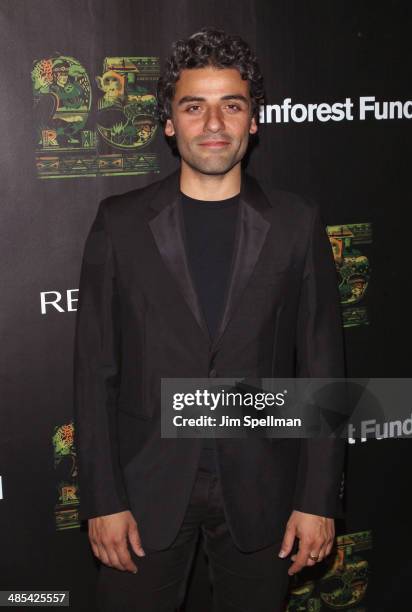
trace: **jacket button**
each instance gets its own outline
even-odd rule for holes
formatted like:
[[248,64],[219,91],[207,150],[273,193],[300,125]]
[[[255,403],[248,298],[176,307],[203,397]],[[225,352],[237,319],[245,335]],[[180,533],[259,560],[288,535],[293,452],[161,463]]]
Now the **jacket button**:
[[209,373],[209,377],[216,377],[217,375],[217,373],[215,369],[213,368],[212,368]]

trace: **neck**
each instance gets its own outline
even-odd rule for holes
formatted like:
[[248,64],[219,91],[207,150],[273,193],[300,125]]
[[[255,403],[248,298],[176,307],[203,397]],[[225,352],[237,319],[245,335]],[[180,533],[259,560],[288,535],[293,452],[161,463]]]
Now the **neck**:
[[180,188],[183,193],[192,198],[201,200],[212,201],[218,201],[227,199],[233,197],[239,193],[241,188],[241,163],[239,162],[230,170],[226,173],[221,175],[212,175],[204,174],[192,168],[182,160],[181,164],[180,183]]

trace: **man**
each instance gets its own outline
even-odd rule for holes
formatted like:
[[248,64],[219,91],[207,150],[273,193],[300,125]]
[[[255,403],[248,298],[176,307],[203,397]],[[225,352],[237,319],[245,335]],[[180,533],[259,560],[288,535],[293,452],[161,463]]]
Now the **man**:
[[[280,610],[287,590],[288,576],[327,557],[334,541],[334,517],[339,516],[339,491],[345,443],[338,439],[227,439],[205,440],[160,438],[160,378],[221,377],[335,377],[344,376],[342,332],[336,272],[330,246],[317,206],[287,192],[264,193],[255,180],[240,169],[250,136],[257,132],[257,113],[263,94],[261,73],[248,45],[240,38],[207,28],[176,44],[158,85],[159,117],[167,137],[173,140],[181,158],[180,169],[160,182],[102,201],[87,239],[82,266],[75,349],[75,428],[79,458],[80,518],[89,519],[89,537],[94,554],[101,562],[98,587],[99,610],[174,611],[181,602],[199,530],[203,533],[212,578],[215,610],[261,612]],[[289,557],[294,543],[299,545],[297,553]]]

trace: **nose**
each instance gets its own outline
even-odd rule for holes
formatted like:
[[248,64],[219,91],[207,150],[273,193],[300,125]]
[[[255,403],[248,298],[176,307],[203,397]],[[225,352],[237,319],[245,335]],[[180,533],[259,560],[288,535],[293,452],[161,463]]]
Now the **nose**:
[[225,127],[221,110],[218,108],[209,108],[205,116],[204,130],[215,133],[220,131],[225,129]]

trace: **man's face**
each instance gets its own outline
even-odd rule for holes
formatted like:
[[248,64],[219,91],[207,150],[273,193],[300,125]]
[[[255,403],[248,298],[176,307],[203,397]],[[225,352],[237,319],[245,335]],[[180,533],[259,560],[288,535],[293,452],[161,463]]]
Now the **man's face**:
[[178,149],[182,160],[195,170],[204,174],[217,175],[226,173],[244,157],[248,145],[249,135],[257,132],[257,125],[255,119],[251,117],[251,101],[248,81],[242,79],[238,70],[234,68],[222,68],[207,67],[183,70],[176,84],[174,98],[172,102],[172,117],[166,121],[165,132],[166,136],[175,136]]
[[58,72],[57,75],[57,83],[62,86],[66,85],[66,84],[68,80],[68,74],[64,72]]

